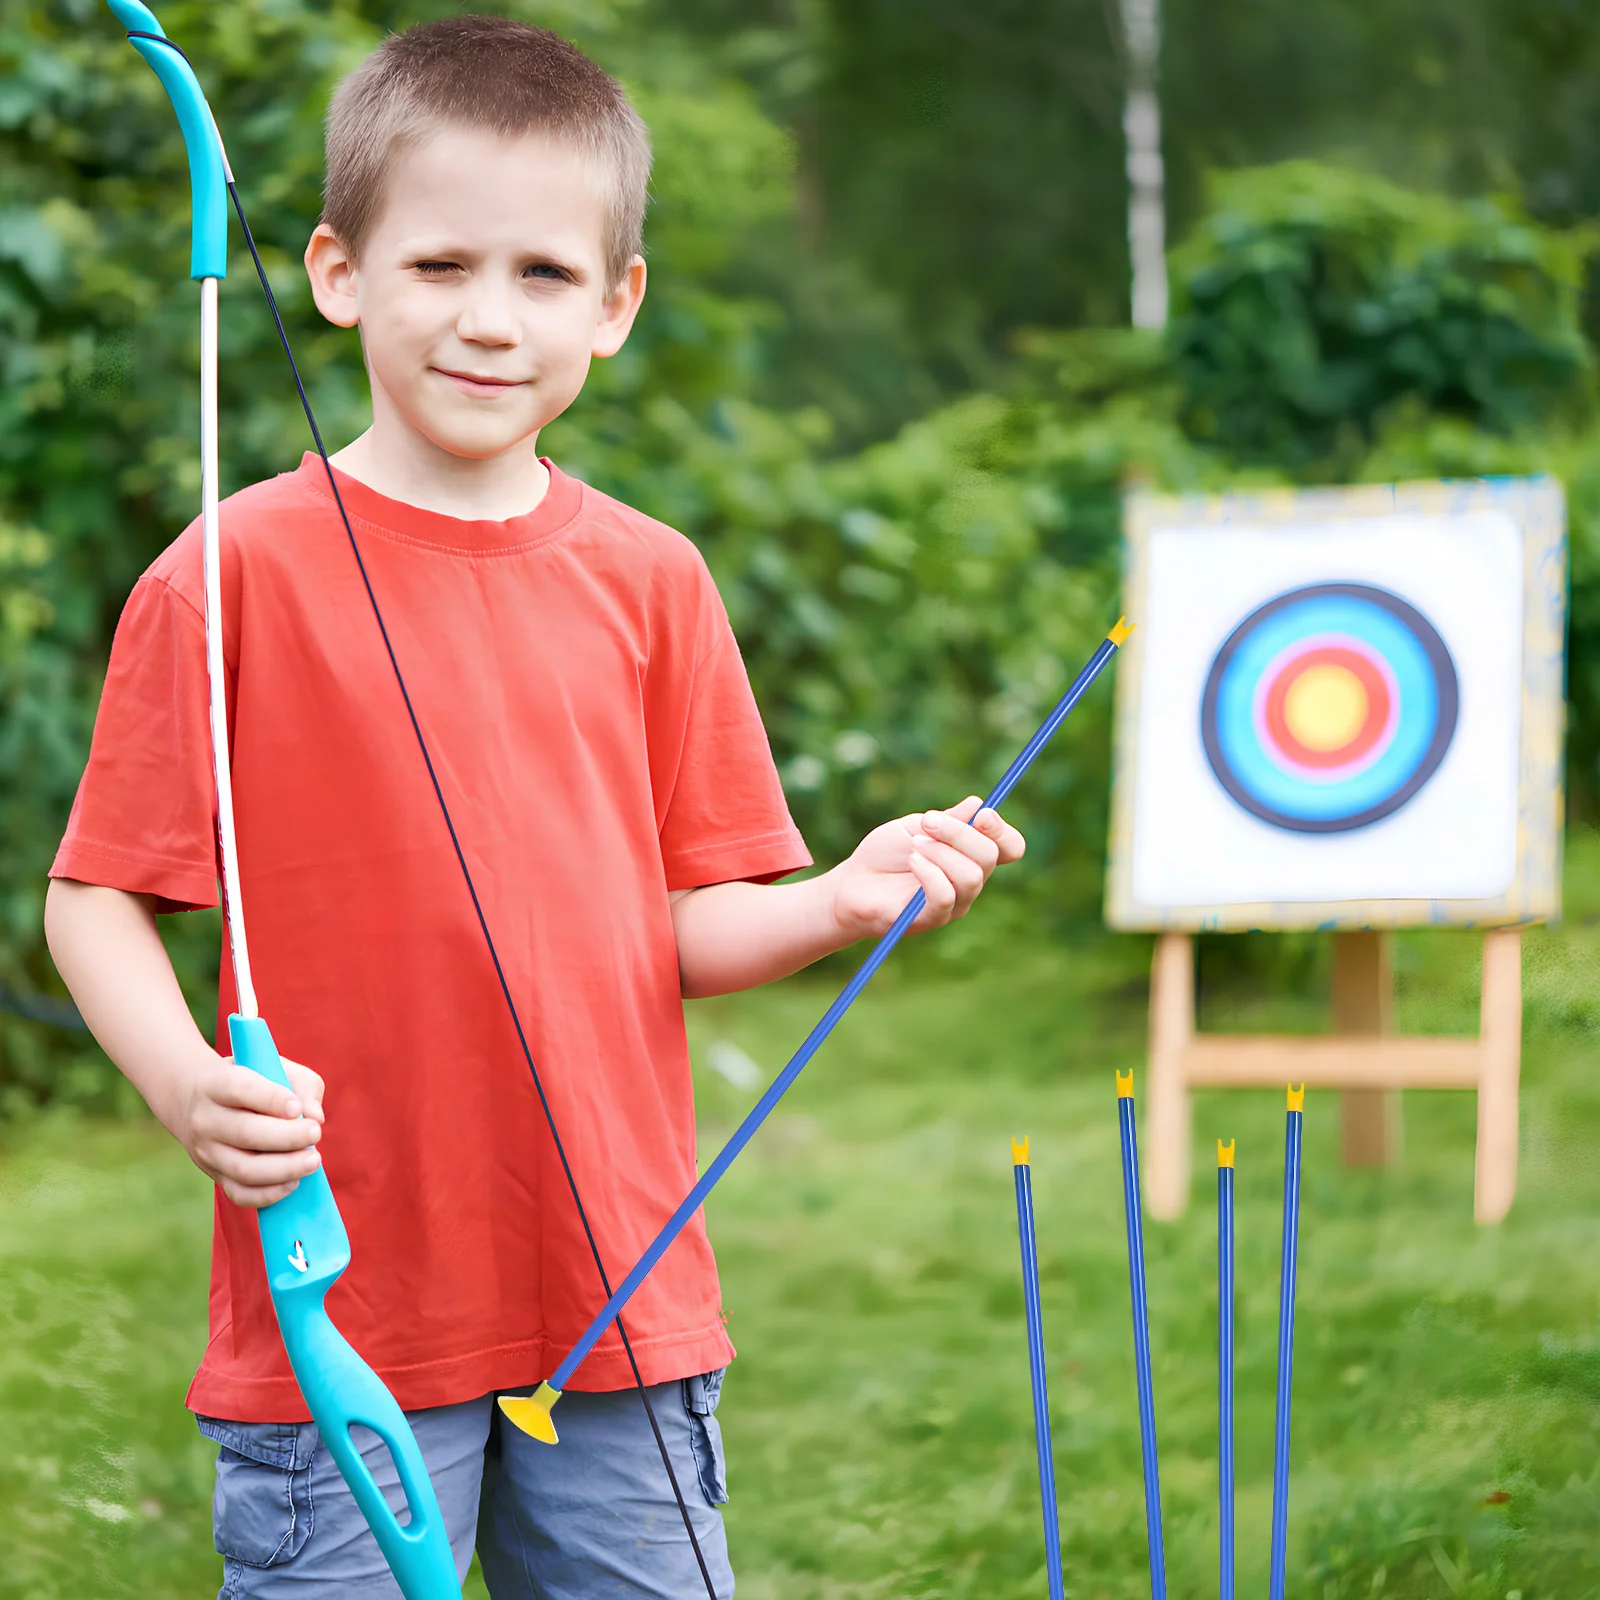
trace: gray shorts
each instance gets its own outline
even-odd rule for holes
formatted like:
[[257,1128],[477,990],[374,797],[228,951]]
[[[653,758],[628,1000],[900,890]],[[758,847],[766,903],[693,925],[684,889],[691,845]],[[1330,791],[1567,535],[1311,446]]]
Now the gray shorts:
[[[493,1600],[575,1600],[603,1595],[661,1600],[704,1600],[705,1587],[638,1394],[629,1390],[603,1394],[565,1393],[556,1415],[562,1443],[552,1450],[504,1422],[491,1394],[456,1405],[408,1413],[435,1488],[463,1580],[475,1546]],[[225,1565],[219,1600],[399,1600],[400,1592],[314,1424],[241,1424],[202,1416],[200,1430],[220,1445],[214,1503],[215,1541]],[[714,1415],[724,1377],[722,1371],[651,1387],[650,1396],[719,1599],[729,1600],[735,1590],[719,1507],[727,1499],[720,1429]],[[393,1506],[403,1505],[391,1457],[375,1436],[357,1429],[364,1456]]]

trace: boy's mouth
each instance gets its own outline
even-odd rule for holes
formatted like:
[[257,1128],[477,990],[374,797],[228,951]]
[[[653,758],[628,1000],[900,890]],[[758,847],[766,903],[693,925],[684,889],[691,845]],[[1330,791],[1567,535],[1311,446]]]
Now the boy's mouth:
[[507,379],[437,368],[436,372],[452,381],[462,393],[475,397],[493,398],[502,394],[508,390],[522,386],[524,380]]

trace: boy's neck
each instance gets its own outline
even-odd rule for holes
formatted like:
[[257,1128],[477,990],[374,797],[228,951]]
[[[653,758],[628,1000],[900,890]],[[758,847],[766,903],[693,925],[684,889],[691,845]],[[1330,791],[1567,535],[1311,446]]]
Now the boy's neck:
[[537,454],[537,434],[498,455],[481,459],[458,456],[411,437],[401,441],[386,438],[386,431],[375,426],[329,457],[333,465],[383,496],[431,512],[463,520],[504,522],[530,513],[541,503],[549,487],[549,472]]

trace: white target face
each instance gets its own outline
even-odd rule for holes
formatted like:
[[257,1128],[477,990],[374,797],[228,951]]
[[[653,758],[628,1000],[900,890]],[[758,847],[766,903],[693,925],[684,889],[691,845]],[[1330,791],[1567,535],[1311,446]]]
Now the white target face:
[[1258,525],[1212,522],[1153,526],[1148,535],[1136,730],[1137,783],[1132,808],[1131,887],[1135,902],[1164,908],[1248,902],[1391,900],[1483,900],[1506,894],[1517,871],[1520,719],[1523,681],[1523,534],[1503,510],[1463,514],[1370,516]]

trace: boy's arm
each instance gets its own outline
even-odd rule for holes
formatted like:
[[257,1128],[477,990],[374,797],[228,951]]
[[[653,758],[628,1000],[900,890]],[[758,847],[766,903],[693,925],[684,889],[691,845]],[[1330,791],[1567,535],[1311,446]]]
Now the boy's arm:
[[195,1026],[160,938],[151,897],[65,879],[51,881],[45,907],[45,931],[52,958],[95,1038],[197,1165],[239,1206],[261,1207],[281,1198],[321,1162],[316,1146],[322,1121],[322,1080],[308,1068],[284,1061],[296,1094],[217,1054]]
[[970,797],[955,808],[901,817],[872,830],[844,863],[817,877],[792,884],[725,883],[674,893],[672,906],[683,994],[695,999],[758,986],[793,972],[864,937],[882,936],[920,886],[928,900],[911,931],[941,926],[966,913],[996,866],[1022,857],[1023,836],[993,811],[980,811],[979,797]]

